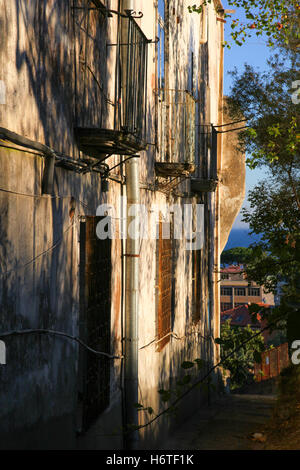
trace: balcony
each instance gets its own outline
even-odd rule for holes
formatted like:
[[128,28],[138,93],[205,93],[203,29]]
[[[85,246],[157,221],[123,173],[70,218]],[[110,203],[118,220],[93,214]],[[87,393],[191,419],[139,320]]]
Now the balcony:
[[107,44],[107,47],[115,47],[115,75],[116,79],[114,103],[114,128],[76,127],[75,132],[79,148],[85,154],[102,160],[113,154],[130,155],[147,148],[145,137],[146,133],[147,71],[147,49],[149,41],[144,34],[132,16],[132,12],[128,10],[123,14],[118,13],[118,27],[117,42],[113,44]]
[[204,140],[205,148],[205,152],[202,158],[202,176],[193,177],[191,180],[191,191],[195,193],[204,193],[213,192],[216,190],[218,182],[217,167],[218,145],[218,132],[212,124],[208,126],[202,126],[202,140]]
[[158,100],[157,139],[159,158],[155,165],[156,175],[164,177],[172,176],[174,177],[187,176],[195,171],[195,127],[196,101],[190,92],[183,90],[163,89],[156,90]]

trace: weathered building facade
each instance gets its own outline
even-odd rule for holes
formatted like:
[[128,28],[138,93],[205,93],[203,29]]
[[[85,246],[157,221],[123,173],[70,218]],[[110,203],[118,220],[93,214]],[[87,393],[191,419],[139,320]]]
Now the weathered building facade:
[[220,295],[221,311],[226,311],[242,305],[247,305],[252,303],[269,305],[274,306],[274,295],[265,291],[263,286],[259,285],[253,281],[249,281],[246,276],[243,266],[239,265],[232,265],[221,269]]
[[[219,0],[210,5],[199,15],[188,13],[189,2],[168,0],[158,2],[105,0],[44,1],[0,0],[0,74],[1,85],[0,124],[0,215],[1,219],[0,332],[6,346],[6,365],[0,366],[0,448],[121,448],[125,445],[142,448],[155,447],[166,432],[198,405],[205,404],[213,389],[192,391],[193,400],[183,400],[177,417],[164,415],[148,425],[149,421],[166,406],[158,390],[171,390],[185,372],[181,365],[183,361],[203,360],[198,374],[204,375],[218,359],[218,350],[213,339],[219,335],[219,317],[220,195],[218,177],[225,148],[217,126],[223,125],[223,47],[224,10]],[[193,209],[188,229],[196,232],[196,208],[201,204],[203,244],[196,251],[187,246],[189,231],[175,237],[174,232],[187,204]],[[131,225],[136,237],[127,236],[135,204],[142,204],[148,219],[159,207],[153,237],[142,236],[139,225]],[[108,213],[115,236],[101,240],[101,225]],[[137,432],[124,434],[127,425],[146,425]],[[149,410],[137,412],[136,402]],[[172,207],[169,215],[163,211],[163,206]],[[164,236],[170,222],[171,236]],[[216,370],[211,379],[218,381]]]

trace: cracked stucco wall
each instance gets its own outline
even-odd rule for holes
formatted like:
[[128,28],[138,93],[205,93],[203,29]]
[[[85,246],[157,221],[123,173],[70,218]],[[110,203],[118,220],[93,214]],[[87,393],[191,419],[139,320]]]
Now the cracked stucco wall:
[[[245,155],[238,147],[238,131],[223,133],[223,149],[221,163],[221,167],[219,175],[220,183],[220,223],[221,227],[220,234],[220,252],[222,252],[227,242],[231,229],[238,214],[242,206],[245,196],[245,182],[246,172]],[[226,112],[225,106],[223,122],[227,123],[234,121]],[[233,125],[229,128],[233,129],[242,126],[240,125]],[[224,128],[228,131],[229,127]]]

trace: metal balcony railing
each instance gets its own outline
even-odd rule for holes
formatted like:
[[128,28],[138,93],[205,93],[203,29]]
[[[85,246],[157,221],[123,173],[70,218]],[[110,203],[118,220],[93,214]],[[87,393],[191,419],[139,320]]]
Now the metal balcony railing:
[[191,180],[191,191],[196,193],[211,192],[215,191],[218,183],[217,161],[218,153],[218,132],[212,124],[203,124],[199,125],[200,132],[197,134],[200,136],[199,141],[197,165],[197,172]]
[[147,101],[146,97],[147,87],[147,44],[150,42],[146,37],[139,26],[131,16],[125,17],[124,16],[119,19],[121,32],[119,46],[120,67],[121,99],[121,108],[119,124],[121,130],[132,135],[139,140],[144,140],[146,133],[146,105]]
[[218,145],[218,133],[215,127],[212,124],[211,129],[211,145],[210,164],[210,168],[209,172],[210,178],[214,179],[215,181],[217,178],[217,165]]
[[190,92],[182,90],[166,89],[157,89],[158,103],[158,133],[157,138],[158,142],[159,158],[161,162],[181,163],[186,163],[195,164],[195,132],[196,124],[195,119],[196,101]]
[[127,10],[123,13],[112,10],[107,10],[107,14],[118,14],[118,28],[116,28],[116,42],[107,44],[107,50],[111,51],[110,55],[111,59],[110,70],[115,87],[114,101],[110,104],[114,107],[114,116],[113,125],[107,127],[108,119],[103,126],[76,127],[75,130],[79,147],[85,154],[102,160],[113,154],[130,155],[147,148],[146,134],[147,104],[147,49],[150,42],[134,19],[141,16],[135,16],[131,10]]

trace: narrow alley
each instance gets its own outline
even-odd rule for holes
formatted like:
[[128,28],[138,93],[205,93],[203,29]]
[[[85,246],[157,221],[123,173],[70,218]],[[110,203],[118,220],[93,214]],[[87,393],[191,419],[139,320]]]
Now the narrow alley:
[[264,443],[251,440],[251,434],[263,432],[264,427],[271,416],[273,407],[276,399],[276,395],[233,394],[222,398],[216,403],[207,408],[199,409],[192,418],[185,422],[170,438],[160,449],[179,450],[188,450],[192,449],[197,450],[258,450],[263,449]]
[[[128,0],[0,0],[0,451],[31,450],[97,452],[107,465],[184,464],[192,462],[165,457],[166,451],[191,450],[202,464],[202,450],[300,450],[300,96],[299,63],[300,0],[196,0]],[[213,455],[208,464],[218,467]]]

